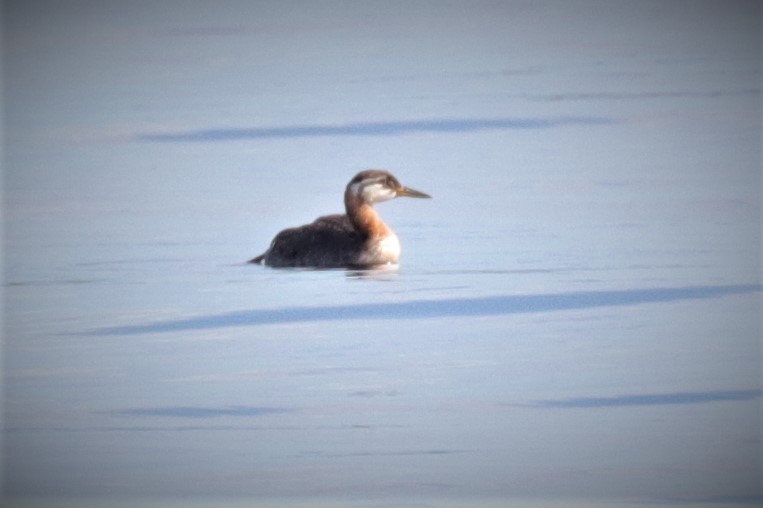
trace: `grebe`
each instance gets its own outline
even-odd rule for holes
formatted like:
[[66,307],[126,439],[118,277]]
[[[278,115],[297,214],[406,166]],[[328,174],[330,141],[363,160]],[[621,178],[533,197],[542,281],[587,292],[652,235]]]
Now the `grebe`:
[[384,223],[375,210],[373,204],[402,196],[421,198],[431,198],[427,194],[402,186],[392,174],[383,170],[367,170],[359,173],[349,182],[344,193],[345,215],[330,215],[320,217],[310,224],[284,230],[277,234],[266,252],[249,261],[273,267],[356,268],[364,268],[397,263],[400,252],[399,240],[393,231]]

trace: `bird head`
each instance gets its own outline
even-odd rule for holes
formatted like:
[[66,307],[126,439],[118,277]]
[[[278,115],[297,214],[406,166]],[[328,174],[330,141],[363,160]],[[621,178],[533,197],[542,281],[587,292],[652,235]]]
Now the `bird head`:
[[382,170],[367,170],[359,173],[351,180],[347,187],[347,192],[355,198],[367,203],[372,204],[389,200],[398,197],[404,196],[418,198],[430,198],[431,196],[419,191],[404,186],[389,172]]

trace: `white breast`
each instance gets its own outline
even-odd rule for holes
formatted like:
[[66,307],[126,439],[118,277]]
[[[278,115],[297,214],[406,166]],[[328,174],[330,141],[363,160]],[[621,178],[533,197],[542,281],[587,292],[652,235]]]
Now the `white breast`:
[[397,264],[401,250],[399,241],[396,234],[392,233],[384,237],[373,242],[361,256],[361,264],[374,265]]
[[399,258],[401,249],[399,241],[397,237],[394,233],[390,233],[389,235],[382,239],[379,243],[381,253],[384,257],[390,259],[387,262],[397,263]]

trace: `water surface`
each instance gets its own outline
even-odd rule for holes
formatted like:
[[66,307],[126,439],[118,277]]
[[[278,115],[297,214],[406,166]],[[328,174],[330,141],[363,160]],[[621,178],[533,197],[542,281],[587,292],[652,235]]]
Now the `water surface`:
[[[756,2],[424,2],[386,7],[371,2],[275,4],[230,1],[207,6],[180,3],[41,4],[9,1],[5,14],[5,83],[4,496],[8,506],[219,506],[394,506],[757,505],[761,502],[760,9]],[[404,245],[400,268],[385,271],[275,270],[246,264],[281,229],[341,210],[342,189],[357,170],[386,167],[404,183],[434,196],[434,200],[397,200],[378,207]]]

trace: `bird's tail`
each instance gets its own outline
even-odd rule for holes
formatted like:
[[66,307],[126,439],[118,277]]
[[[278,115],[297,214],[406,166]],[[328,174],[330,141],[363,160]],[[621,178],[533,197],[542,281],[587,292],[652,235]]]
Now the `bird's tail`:
[[248,261],[248,263],[258,264],[262,264],[264,260],[265,256],[265,254],[262,254]]

